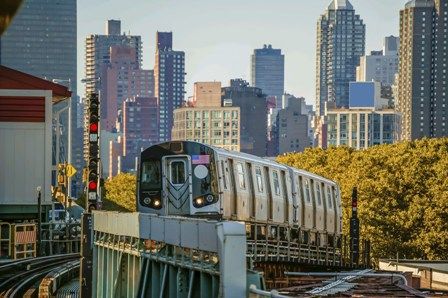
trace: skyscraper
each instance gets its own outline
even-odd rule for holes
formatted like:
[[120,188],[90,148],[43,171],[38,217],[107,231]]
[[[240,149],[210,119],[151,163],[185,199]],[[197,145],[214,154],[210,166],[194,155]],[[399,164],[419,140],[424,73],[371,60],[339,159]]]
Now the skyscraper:
[[269,96],[276,96],[276,100],[277,108],[281,108],[282,96],[284,92],[284,62],[285,58],[280,49],[273,49],[271,45],[265,45],[260,49],[255,49],[253,54],[251,57],[251,85],[258,88],[262,89],[263,93]]
[[9,27],[0,39],[0,63],[5,66],[39,77],[49,80],[55,79],[65,81],[60,83],[67,86],[66,81],[70,80],[70,87],[74,100],[73,116],[76,117],[76,103],[77,59],[76,55],[77,45],[77,24],[76,19],[77,9],[76,0],[59,0],[57,6],[52,1],[38,0],[25,0]]
[[[67,86],[72,91],[71,112],[72,134],[71,159],[68,155],[68,147],[70,143],[68,139],[68,118],[65,112],[61,114],[62,131],[61,146],[64,150],[62,157],[66,160],[76,160],[76,156],[81,149],[80,137],[76,129],[77,115],[77,7],[77,0],[60,0],[56,2],[45,0],[24,0],[10,26],[0,38],[0,64],[48,80],[56,80],[59,84]],[[63,104],[56,106],[55,110],[63,108]],[[75,165],[80,173],[80,165]]]
[[132,35],[120,34],[121,28],[121,22],[118,20],[109,20],[106,24],[106,35],[92,34],[86,38],[85,74],[86,84],[86,93],[96,91],[98,91],[101,85],[100,78],[103,70],[110,62],[110,48],[113,46],[127,46],[135,49],[136,54],[134,63],[141,69],[142,62],[142,46],[141,37]]
[[349,81],[355,81],[356,75],[356,68],[359,63],[359,58],[365,54],[365,26],[360,16],[355,14],[355,10],[348,0],[333,0],[324,13],[320,17],[317,24],[316,77],[316,111],[317,115],[324,115],[324,110],[325,102],[330,101],[335,102],[337,107],[347,107],[349,95]]
[[[107,88],[110,82],[107,81],[107,70],[111,64],[111,48],[115,46],[122,46],[132,48],[134,53],[132,64],[135,68],[141,68],[142,62],[142,45],[140,36],[136,36],[121,34],[121,22],[118,20],[108,20],[106,23],[105,35],[97,34],[90,35],[86,38],[85,63],[85,67],[86,95],[90,92],[96,92],[101,91],[100,102],[101,100],[101,123],[104,127],[100,128],[110,128],[108,119],[112,119],[118,115],[107,114],[106,111],[111,112],[115,111],[116,109],[109,110],[113,105],[108,105]],[[84,141],[86,142],[87,135],[84,135]],[[104,146],[100,146],[103,153],[104,151]],[[104,125],[107,120],[108,125]],[[101,156],[105,156],[102,152]],[[86,157],[86,152],[83,153]]]
[[154,73],[155,87],[155,95],[158,99],[160,115],[159,120],[159,125],[160,141],[167,141],[171,139],[171,131],[173,124],[173,111],[183,104],[184,99],[185,69],[185,53],[182,51],[173,51],[172,32],[157,32],[156,39],[156,52]]
[[101,130],[113,131],[116,127],[117,117],[118,110],[122,110],[122,104],[127,98],[141,97],[145,98],[154,96],[154,84],[153,71],[141,69],[136,61],[136,49],[128,46],[110,46],[110,60],[108,64],[104,65],[101,76],[102,80],[101,85],[101,96],[102,100],[101,109]]
[[396,108],[401,115],[401,140],[412,140],[424,137],[440,137],[448,135],[447,120],[447,59],[448,21],[447,17],[448,11],[448,0],[416,0],[408,2],[400,13],[400,56],[398,80],[398,96]]

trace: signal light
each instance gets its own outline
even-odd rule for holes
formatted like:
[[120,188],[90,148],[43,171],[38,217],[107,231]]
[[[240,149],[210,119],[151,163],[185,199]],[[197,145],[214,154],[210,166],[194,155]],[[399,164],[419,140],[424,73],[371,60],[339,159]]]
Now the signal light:
[[97,182],[95,181],[90,181],[88,186],[89,190],[94,191],[96,191],[97,187]]
[[98,131],[98,124],[97,122],[95,123],[91,123],[89,129],[90,133],[97,133]]

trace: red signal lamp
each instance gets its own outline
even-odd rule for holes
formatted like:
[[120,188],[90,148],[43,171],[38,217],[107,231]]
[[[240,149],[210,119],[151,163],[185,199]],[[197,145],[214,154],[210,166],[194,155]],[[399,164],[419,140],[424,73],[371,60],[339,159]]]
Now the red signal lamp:
[[89,127],[90,133],[97,133],[98,131],[98,123],[91,123]]
[[88,185],[89,190],[94,191],[96,191],[97,187],[97,182],[95,181],[90,181]]

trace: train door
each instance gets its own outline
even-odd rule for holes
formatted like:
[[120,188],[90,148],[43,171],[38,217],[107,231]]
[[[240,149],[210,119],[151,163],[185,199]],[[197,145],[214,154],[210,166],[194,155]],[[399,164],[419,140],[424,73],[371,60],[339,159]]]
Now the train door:
[[273,216],[273,207],[274,209],[273,202],[273,196],[271,186],[270,176],[269,169],[268,167],[264,167],[264,174],[266,187],[267,193],[267,208],[268,220],[271,220],[272,222]]
[[190,205],[192,201],[192,191],[191,162],[189,156],[178,155],[180,156],[166,156],[162,158],[163,170],[164,177],[163,182],[165,211],[167,215],[190,215]]
[[233,216],[237,216],[237,191],[235,179],[235,170],[234,163],[233,159],[228,159],[228,167],[230,179],[230,187],[231,193],[230,198],[231,202],[230,207],[231,205],[231,215]]
[[255,197],[255,193],[253,177],[254,177],[253,172],[252,164],[250,163],[246,163],[248,176],[249,190],[249,215],[251,218],[255,218],[255,213],[256,207],[255,209],[256,204],[255,202],[256,198]]
[[[290,195],[292,191],[291,190],[291,182],[289,177],[283,169],[280,173],[281,177],[282,190],[284,202],[284,220],[285,224],[287,222],[291,224],[293,223],[292,212],[293,209],[292,204],[292,200]],[[290,174],[288,171],[288,175]]]

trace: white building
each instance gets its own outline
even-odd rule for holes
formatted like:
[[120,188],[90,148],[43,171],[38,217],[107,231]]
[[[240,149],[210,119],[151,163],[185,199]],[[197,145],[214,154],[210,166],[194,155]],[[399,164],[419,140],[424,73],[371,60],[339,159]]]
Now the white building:
[[372,51],[370,55],[362,56],[360,59],[360,64],[356,70],[356,81],[361,82],[374,81],[382,83],[384,85],[390,86],[394,83],[395,75],[398,71],[399,55],[398,57],[399,37],[389,36],[384,39],[384,43],[383,50],[379,51]]

